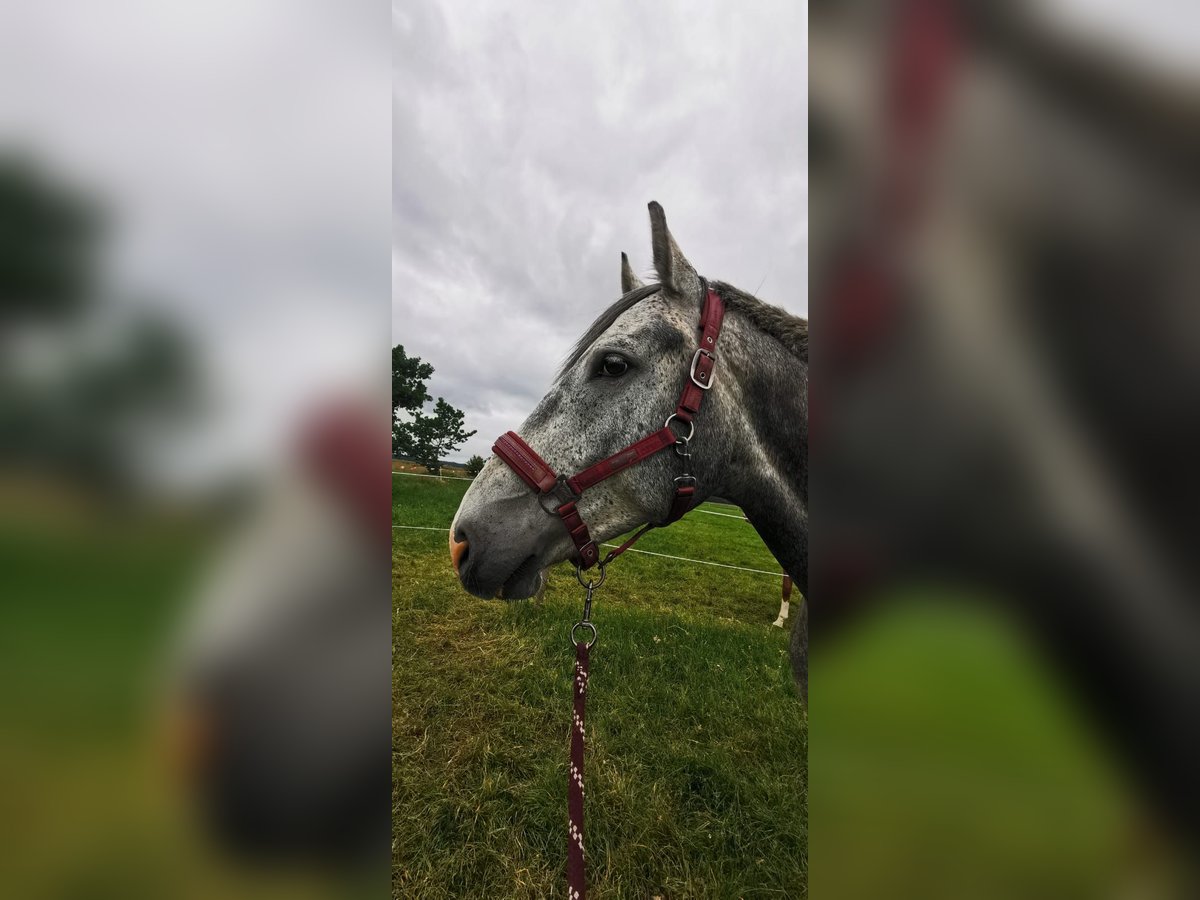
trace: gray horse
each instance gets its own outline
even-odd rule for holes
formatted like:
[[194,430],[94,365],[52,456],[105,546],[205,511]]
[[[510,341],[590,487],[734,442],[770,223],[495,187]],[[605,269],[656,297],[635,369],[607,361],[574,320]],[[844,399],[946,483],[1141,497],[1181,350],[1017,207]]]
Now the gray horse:
[[[717,495],[737,503],[802,593],[806,594],[808,565],[807,428],[808,322],[722,282],[709,282],[727,305],[715,380],[697,420],[692,449],[698,501]],[[659,428],[673,410],[694,353],[702,297],[700,278],[670,235],[661,205],[649,204],[654,262],[660,284],[642,285],[622,253],[622,297],[600,315],[575,346],[549,391],[518,431],[556,471],[573,473]],[[492,457],[466,493],[449,531],[452,557],[464,589],[479,597],[528,598],[541,590],[547,568],[568,559],[575,549],[558,516],[547,513],[524,483],[501,460]],[[666,521],[678,462],[670,452],[658,454],[584,493],[578,506],[596,541],[607,541],[645,523]],[[807,603],[793,625],[792,658],[794,671],[803,695],[807,685]]]

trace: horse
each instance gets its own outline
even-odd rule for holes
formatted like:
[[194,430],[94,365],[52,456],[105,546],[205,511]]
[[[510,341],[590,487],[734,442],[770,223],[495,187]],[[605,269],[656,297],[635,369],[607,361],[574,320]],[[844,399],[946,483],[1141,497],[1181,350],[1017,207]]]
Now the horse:
[[214,845],[244,862],[266,865],[298,859],[352,870],[377,864],[388,846],[390,831],[390,576],[383,538],[390,515],[387,473],[387,430],[366,400],[354,396],[309,410],[291,445],[291,454],[282,458],[204,577],[168,649],[163,717],[172,767],[181,775],[187,799]]
[[[716,495],[736,503],[801,593],[807,595],[808,556],[807,469],[808,439],[808,322],[722,281],[711,282],[726,307],[716,372],[690,442],[696,486],[694,504]],[[659,428],[672,412],[694,356],[703,282],[669,231],[661,205],[649,203],[654,269],[660,281],[645,285],[634,275],[626,253],[621,255],[621,296],[600,315],[574,345],[551,387],[519,429],[526,442],[556,471],[578,471]],[[547,569],[572,557],[576,549],[558,516],[549,513],[515,473],[496,456],[489,459],[462,499],[449,533],[452,562],[464,589],[478,597],[512,600],[532,597],[544,587]],[[678,474],[673,453],[658,453],[606,480],[577,498],[578,509],[597,543],[607,541],[640,525],[664,523],[672,506],[674,477]],[[807,611],[804,603],[793,626],[791,653],[793,671],[802,696],[807,697]]]
[[1134,59],[1088,45],[1033,15],[1038,4],[954,4],[963,46],[924,183],[923,215],[890,253],[899,282],[868,305],[849,305],[835,287],[844,248],[876,225],[867,193],[879,183],[889,149],[881,109],[896,78],[877,79],[880,45],[899,20],[876,0],[814,4],[810,18],[810,265],[812,293],[822,310],[822,418],[817,460],[822,553],[814,578],[821,601],[816,628],[825,642],[897,593],[892,586],[939,580],[967,586],[964,602],[1000,602],[1051,662],[1170,826],[1194,841],[1200,834],[1200,719],[1200,637],[1195,609],[1200,566],[1193,535],[1200,483],[1192,474],[1200,443],[1198,331],[1185,325],[1196,291],[1196,104]]

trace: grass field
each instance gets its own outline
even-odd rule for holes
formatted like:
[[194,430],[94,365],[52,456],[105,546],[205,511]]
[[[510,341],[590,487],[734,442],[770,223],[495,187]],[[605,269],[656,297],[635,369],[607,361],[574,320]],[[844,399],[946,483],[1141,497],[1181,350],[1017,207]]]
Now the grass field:
[[[601,637],[593,650],[588,712],[587,839],[590,886],[598,897],[802,897],[807,895],[807,726],[787,662],[787,633],[770,626],[778,610],[781,578],[627,553],[613,569],[592,610]],[[450,569],[445,531],[468,482],[393,477],[393,524],[440,530],[395,529],[393,542],[394,652],[393,713],[393,894],[397,897],[542,897],[562,894],[566,856],[566,776],[573,656],[566,636],[583,600],[571,567],[556,568],[540,603],[484,602],[464,594]],[[773,572],[779,568],[747,522],[694,512],[678,524],[645,537],[639,549]]]

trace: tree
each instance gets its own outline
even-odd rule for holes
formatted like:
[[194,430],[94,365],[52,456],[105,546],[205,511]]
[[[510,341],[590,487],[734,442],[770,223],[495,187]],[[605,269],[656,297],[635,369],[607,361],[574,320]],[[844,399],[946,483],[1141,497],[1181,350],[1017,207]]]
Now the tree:
[[407,357],[403,345],[396,345],[392,351],[392,406],[393,416],[398,408],[412,413],[421,410],[424,404],[432,399],[426,388],[425,381],[432,376],[434,369],[432,365],[424,362],[418,357]]
[[[100,491],[120,491],[135,483],[144,469],[146,450],[197,410],[198,371],[189,336],[168,314],[169,306],[150,297],[131,297],[114,273],[110,240],[113,217],[91,191],[24,156],[0,150],[0,344],[0,468],[32,469]],[[20,353],[28,340],[38,352]]]
[[432,474],[440,474],[440,458],[456,449],[477,432],[464,430],[464,413],[448,404],[444,399],[439,397],[436,402],[432,417],[419,410],[412,414],[410,421],[396,421],[393,432],[393,444],[398,453],[412,458],[426,467]]
[[392,352],[392,414],[393,454],[407,456],[423,464],[431,473],[440,474],[440,459],[460,446],[477,432],[464,430],[464,413],[438,397],[431,416],[424,412],[424,404],[431,399],[424,382],[435,372],[431,365],[406,354],[402,345],[396,345]]
[[7,326],[29,321],[61,327],[93,308],[102,290],[108,219],[93,197],[43,169],[30,158],[7,151],[0,155],[0,283],[0,320]]
[[473,477],[477,476],[481,471],[485,464],[485,460],[477,454],[470,457],[466,464],[466,469],[469,475]]

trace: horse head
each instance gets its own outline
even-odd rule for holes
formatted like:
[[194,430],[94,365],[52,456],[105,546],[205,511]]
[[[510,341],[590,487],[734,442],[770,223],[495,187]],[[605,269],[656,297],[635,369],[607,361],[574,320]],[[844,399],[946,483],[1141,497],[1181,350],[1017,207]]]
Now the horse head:
[[[575,473],[665,427],[698,356],[698,327],[707,285],[684,255],[668,229],[661,205],[649,204],[656,284],[642,285],[622,253],[621,296],[579,339],[551,388],[519,430],[525,442],[555,472]],[[802,537],[807,426],[806,371],[807,323],[720,282],[711,284],[726,309],[715,373],[695,422],[678,428],[679,438],[692,434],[690,472],[697,481],[692,503],[719,494],[741,504],[778,558],[803,585],[807,541]],[[465,495],[450,529],[451,556],[463,587],[479,597],[525,598],[540,591],[547,567],[576,556],[576,547],[558,515],[502,459],[490,459]],[[664,449],[597,483],[573,499],[595,542],[602,543],[645,523],[668,522],[682,465],[678,455]]]
[[[626,255],[621,256],[622,297],[599,317],[576,344],[550,389],[519,429],[522,436],[557,472],[575,472],[662,426],[678,400],[681,372],[686,372],[694,350],[701,280],[668,231],[662,208],[654,202],[650,206],[654,262],[659,284],[643,285],[633,273]],[[450,531],[452,555],[461,583],[471,593],[483,597],[525,598],[539,591],[545,568],[567,559],[575,548],[557,516],[548,515],[538,499],[500,459],[490,458],[464,497]],[[673,453],[662,453],[595,486],[577,504],[597,543],[608,540],[642,523],[662,519],[670,504],[677,466]]]

